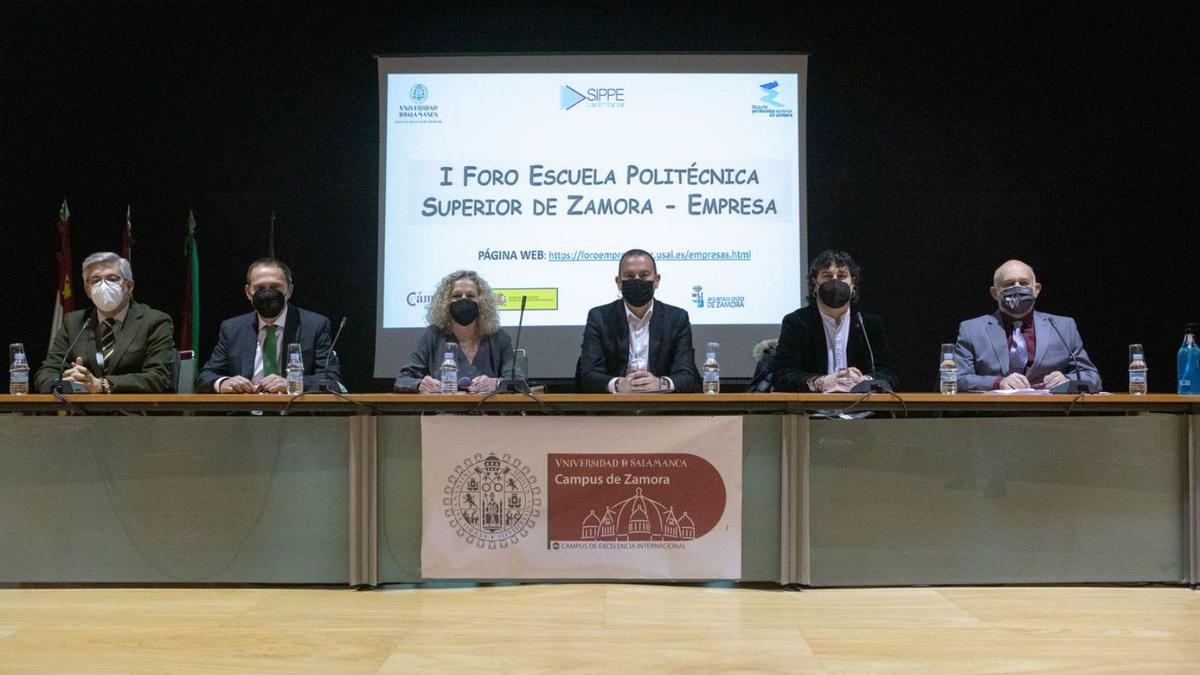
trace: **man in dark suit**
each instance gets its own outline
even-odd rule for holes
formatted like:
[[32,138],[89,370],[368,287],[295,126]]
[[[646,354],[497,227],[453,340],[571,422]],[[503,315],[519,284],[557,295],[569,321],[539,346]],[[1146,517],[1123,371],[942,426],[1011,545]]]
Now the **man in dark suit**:
[[68,383],[65,394],[81,388],[89,393],[160,393],[170,391],[172,365],[174,360],[173,325],[169,315],[132,301],[134,284],[130,263],[114,253],[103,252],[88,256],[82,267],[86,293],[95,305],[93,309],[77,310],[65,316],[42,365],[36,373],[35,384],[37,391],[49,393],[58,379]]
[[253,261],[248,271],[245,294],[255,311],[225,321],[221,324],[219,339],[212,355],[199,374],[196,390],[202,392],[235,393],[286,393],[287,346],[294,343],[301,345],[304,368],[304,391],[316,391],[324,381],[340,386],[340,370],[336,359],[330,359],[331,335],[330,322],[326,317],[288,304],[294,289],[291,270],[282,262],[269,257]]
[[812,302],[806,307],[796,310],[784,318],[772,370],[773,386],[776,391],[793,392],[844,392],[863,381],[880,380],[894,390],[899,385],[880,317],[860,311],[854,303],[858,297],[861,268],[846,252],[829,250],[817,256],[810,265],[807,280]]
[[640,249],[633,249],[622,254],[615,283],[623,298],[589,310],[576,375],[576,388],[584,392],[641,393],[660,391],[699,392],[700,378],[695,364],[690,322],[687,311],[653,299],[661,279],[652,254]]

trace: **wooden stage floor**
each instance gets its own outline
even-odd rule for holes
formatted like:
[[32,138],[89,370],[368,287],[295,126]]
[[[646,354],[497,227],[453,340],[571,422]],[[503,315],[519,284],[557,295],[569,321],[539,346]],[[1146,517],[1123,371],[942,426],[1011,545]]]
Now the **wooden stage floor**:
[[611,584],[551,585],[394,589],[366,592],[299,588],[0,589],[0,672],[122,672],[129,673],[266,671],[340,673],[483,671],[772,671],[855,672],[884,669],[957,672],[1121,670],[1200,673],[1200,593],[1180,588],[1119,588],[1107,587],[826,589],[795,592],[773,589]]

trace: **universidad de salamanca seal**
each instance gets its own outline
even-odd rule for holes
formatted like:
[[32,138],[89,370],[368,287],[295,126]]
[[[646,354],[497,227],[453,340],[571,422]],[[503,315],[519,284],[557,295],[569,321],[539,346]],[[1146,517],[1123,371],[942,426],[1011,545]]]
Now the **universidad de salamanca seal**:
[[506,452],[500,456],[490,452],[486,457],[478,452],[456,466],[443,491],[444,513],[450,525],[460,537],[480,548],[500,549],[517,544],[528,535],[539,516],[542,503],[541,488],[537,486],[531,468]]

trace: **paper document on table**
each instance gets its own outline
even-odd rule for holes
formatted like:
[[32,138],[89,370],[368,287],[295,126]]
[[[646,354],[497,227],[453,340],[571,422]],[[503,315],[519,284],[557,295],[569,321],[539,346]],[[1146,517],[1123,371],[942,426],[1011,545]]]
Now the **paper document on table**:
[[1007,395],[1048,395],[1052,393],[1049,389],[1022,388],[1020,389],[1000,389],[981,391],[972,391],[968,393],[977,393],[1006,396]]

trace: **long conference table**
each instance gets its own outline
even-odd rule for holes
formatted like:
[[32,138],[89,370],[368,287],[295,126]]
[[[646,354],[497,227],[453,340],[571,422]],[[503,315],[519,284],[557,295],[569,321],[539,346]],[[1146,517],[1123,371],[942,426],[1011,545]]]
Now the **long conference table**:
[[[551,416],[741,416],[742,423],[741,581],[826,586],[1077,583],[1163,583],[1196,586],[1200,576],[1200,396],[1148,395],[1015,396],[915,394],[525,395],[461,396],[305,394],[297,397],[250,395],[78,395],[66,400],[46,395],[0,396],[0,583],[301,584],[364,586],[421,582],[421,417],[425,415],[522,415],[532,422]],[[865,420],[819,417],[829,411],[872,412]]]

